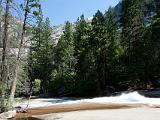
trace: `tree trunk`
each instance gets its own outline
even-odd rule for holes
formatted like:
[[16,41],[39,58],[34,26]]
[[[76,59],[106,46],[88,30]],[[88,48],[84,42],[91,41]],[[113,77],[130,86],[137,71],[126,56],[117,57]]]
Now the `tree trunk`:
[[5,91],[6,87],[5,89],[7,78],[7,48],[8,36],[8,32],[9,16],[9,12],[10,0],[6,0],[6,8],[4,22],[4,33],[3,42],[2,47],[3,45],[2,53],[2,57],[1,72],[1,79],[0,84],[1,94],[0,92],[1,96],[1,101],[0,101],[1,103],[0,110],[1,108],[0,112],[4,112],[6,110],[5,101],[5,95],[6,89]]
[[1,43],[2,39],[2,0],[0,0],[0,48],[2,45],[2,41]]
[[12,103],[14,102],[14,98],[16,89],[16,85],[18,80],[19,70],[20,65],[21,53],[23,45],[25,30],[26,32],[26,24],[28,13],[27,9],[29,5],[29,0],[27,0],[26,2],[25,9],[26,7],[25,11],[23,25],[21,36],[21,38],[20,42],[17,56],[16,61],[15,75],[12,85],[10,94],[9,103],[10,107],[12,107]]

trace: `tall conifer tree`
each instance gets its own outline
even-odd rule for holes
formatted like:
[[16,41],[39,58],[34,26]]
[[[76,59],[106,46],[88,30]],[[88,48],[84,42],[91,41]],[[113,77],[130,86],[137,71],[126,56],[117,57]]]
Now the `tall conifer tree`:
[[160,2],[159,4],[157,0],[156,9],[156,14],[153,18],[151,25],[151,39],[150,43],[152,43],[149,45],[153,47],[154,55],[154,61],[155,59],[154,64],[155,64],[154,68],[155,68],[153,72],[155,73],[153,74],[158,74],[160,71],[159,66],[160,68]]
[[100,12],[100,11],[96,11],[98,12],[94,15],[91,25],[92,23],[91,38],[89,42],[90,47],[91,47],[94,58],[91,59],[94,61],[93,66],[95,69],[97,75],[96,79],[99,81],[101,89],[104,89],[105,87],[105,79],[102,74],[104,73],[103,69],[104,63],[102,58],[101,60],[101,56],[103,56],[101,52],[102,52],[102,46],[103,46],[105,41],[104,34],[105,33],[104,28],[104,21],[105,21],[103,13]]
[[122,15],[121,19],[122,25],[122,40],[124,51],[124,56],[126,56],[126,58],[124,62],[126,67],[126,70],[128,78],[127,79],[132,81],[132,83],[139,81],[141,76],[144,76],[144,69],[143,58],[144,60],[143,53],[143,48],[144,42],[143,38],[144,26],[142,10],[141,4],[142,6],[142,1],[140,0],[123,0],[122,3]]
[[119,39],[120,41],[119,36],[118,25],[118,21],[116,17],[116,15],[113,8],[110,7],[108,10],[107,12],[106,10],[105,16],[105,20],[104,31],[105,31],[104,35],[104,39],[103,43],[101,47],[102,48],[101,53],[104,53],[101,56],[101,60],[104,60],[103,67],[104,67],[103,74],[104,80],[105,78],[106,86],[112,85],[111,84],[112,80],[110,79],[113,78],[113,75],[116,70],[116,63],[118,60],[118,49]]

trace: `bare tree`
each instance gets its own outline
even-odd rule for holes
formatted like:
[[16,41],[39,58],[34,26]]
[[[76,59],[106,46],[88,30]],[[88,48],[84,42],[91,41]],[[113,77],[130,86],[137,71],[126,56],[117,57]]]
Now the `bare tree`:
[[[11,90],[9,99],[9,103],[11,104],[13,103],[16,89],[16,85],[18,80],[19,73],[20,63],[21,58],[22,50],[24,44],[24,40],[26,29],[27,21],[29,17],[30,12],[31,14],[31,9],[34,8],[39,7],[39,3],[38,5],[39,0],[31,0],[33,1],[29,0],[25,0],[24,15],[23,25],[21,35],[19,47],[17,56],[16,61],[15,72],[15,76],[13,80],[12,87],[11,85]],[[37,12],[33,10],[33,11],[34,16]]]
[[26,29],[27,18],[29,11],[28,12],[29,6],[29,0],[26,0],[25,7],[25,11],[24,15],[23,26],[21,36],[19,47],[17,56],[16,60],[15,75],[12,85],[11,89],[10,98],[9,99],[10,105],[13,103],[15,94],[16,86],[18,78],[19,70],[21,55],[22,50],[24,39],[24,37]]

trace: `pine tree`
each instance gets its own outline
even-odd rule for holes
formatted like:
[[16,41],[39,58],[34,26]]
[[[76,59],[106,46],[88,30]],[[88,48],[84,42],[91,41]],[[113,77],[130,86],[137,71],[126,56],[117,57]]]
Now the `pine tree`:
[[101,53],[102,53],[101,57],[100,59],[104,61],[103,65],[104,69],[103,76],[105,80],[106,84],[106,86],[107,86],[111,85],[114,74],[115,73],[117,68],[116,69],[116,64],[118,61],[118,51],[119,39],[120,41],[119,36],[118,25],[118,21],[116,17],[116,15],[113,8],[110,7],[108,10],[107,12],[106,10],[105,17],[105,22],[104,29],[105,31],[104,36],[104,40],[101,47],[102,49]]
[[31,67],[32,73],[32,80],[39,79],[41,80],[41,87],[40,89],[41,93],[45,93],[48,92],[48,87],[51,79],[51,75],[53,68],[53,60],[54,56],[53,52],[54,52],[53,48],[52,33],[52,27],[51,29],[49,18],[46,18],[45,22],[44,23],[42,27],[41,19],[38,23],[38,26],[35,32],[33,48],[32,55],[32,62],[33,62]]
[[105,34],[104,26],[104,22],[105,20],[103,15],[100,11],[96,11],[98,12],[94,15],[92,22],[91,38],[89,42],[90,45],[93,53],[94,58],[93,59],[94,61],[93,66],[95,69],[97,76],[96,80],[97,78],[98,82],[99,80],[100,86],[102,90],[105,89],[106,81],[104,76],[106,76],[105,73],[107,71],[103,71],[107,69],[102,68],[106,66],[104,64],[105,60],[103,59],[101,59],[103,52],[102,47],[105,43],[105,38],[104,34]]
[[90,36],[90,27],[89,23],[86,22],[84,18],[84,15],[81,15],[79,19],[78,17],[78,21],[77,19],[74,35],[75,51],[74,55],[76,59],[77,63],[76,64],[76,71],[77,79],[80,80],[86,80],[86,75],[87,71],[89,68],[89,63],[84,63],[88,61],[85,61],[85,60],[87,57],[89,50],[89,45],[88,47]]
[[[140,0],[123,0],[122,3],[122,16],[121,20],[122,24],[122,44],[123,44],[125,60],[124,63],[126,67],[126,70],[128,78],[127,79],[133,80],[132,83],[139,81],[141,76],[144,76],[144,69],[143,58],[144,60],[143,53],[143,47],[144,43],[143,38],[144,27],[142,11],[141,4],[142,1]],[[134,88],[134,83],[133,86]]]
[[155,57],[150,56],[153,58],[154,58],[154,64],[155,64],[154,68],[155,68],[153,72],[154,74],[158,74],[160,71],[159,67],[160,65],[160,33],[159,35],[160,31],[160,3],[158,4],[157,2],[156,13],[156,14],[153,18],[153,20],[151,26],[151,37],[150,46],[153,46],[154,56]]
[[33,84],[36,78],[38,78],[38,75],[36,71],[37,67],[36,69],[37,65],[36,66],[37,62],[37,56],[36,56],[40,48],[42,40],[43,26],[44,28],[43,24],[44,26],[43,20],[43,16],[41,6],[39,8],[39,14],[36,19],[36,23],[34,27],[33,25],[32,32],[32,37],[30,39],[30,44],[31,44],[29,49],[28,60],[27,59],[28,63],[28,74],[27,78],[28,76],[30,83],[30,91],[29,91],[31,95],[32,89],[34,87]]
[[98,94],[99,92],[99,84],[97,80],[97,77],[94,65],[94,56],[92,50],[94,50],[89,48],[93,48],[92,47],[89,42],[90,41],[91,33],[91,27],[90,23],[87,23],[84,17],[84,15],[81,15],[78,19],[76,23],[75,31],[74,33],[75,49],[75,53],[74,55],[76,59],[75,72],[76,70],[76,87],[75,92],[76,90],[76,95],[81,96],[94,96]]
[[74,45],[73,41],[72,26],[70,22],[69,24],[68,20],[65,25],[64,32],[64,33],[61,37],[58,43],[56,51],[57,51],[55,56],[56,58],[56,65],[58,69],[58,70],[61,74],[61,76],[64,76],[62,75],[66,73],[64,72],[69,72],[69,73],[73,71],[74,70],[73,65],[74,56],[73,58],[74,49]]
[[[56,51],[54,60],[55,64],[55,68],[56,68],[53,74],[54,77],[52,78],[53,80],[53,86],[52,86],[55,93],[55,94],[59,94],[56,92],[63,88],[65,90],[60,92],[62,93],[60,94],[72,94],[72,89],[74,84],[72,80],[74,76],[75,72],[74,68],[75,63],[75,59],[73,55],[74,53],[74,48],[73,33],[72,24],[67,21],[65,24],[64,30],[63,34],[59,40],[57,46],[55,48]],[[61,84],[58,84],[59,83]]]

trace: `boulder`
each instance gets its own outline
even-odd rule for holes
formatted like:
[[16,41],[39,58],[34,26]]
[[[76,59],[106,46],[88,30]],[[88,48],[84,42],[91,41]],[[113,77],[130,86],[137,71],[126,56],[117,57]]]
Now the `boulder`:
[[12,118],[16,116],[16,110],[11,111],[5,112],[0,114],[0,120],[6,120]]

